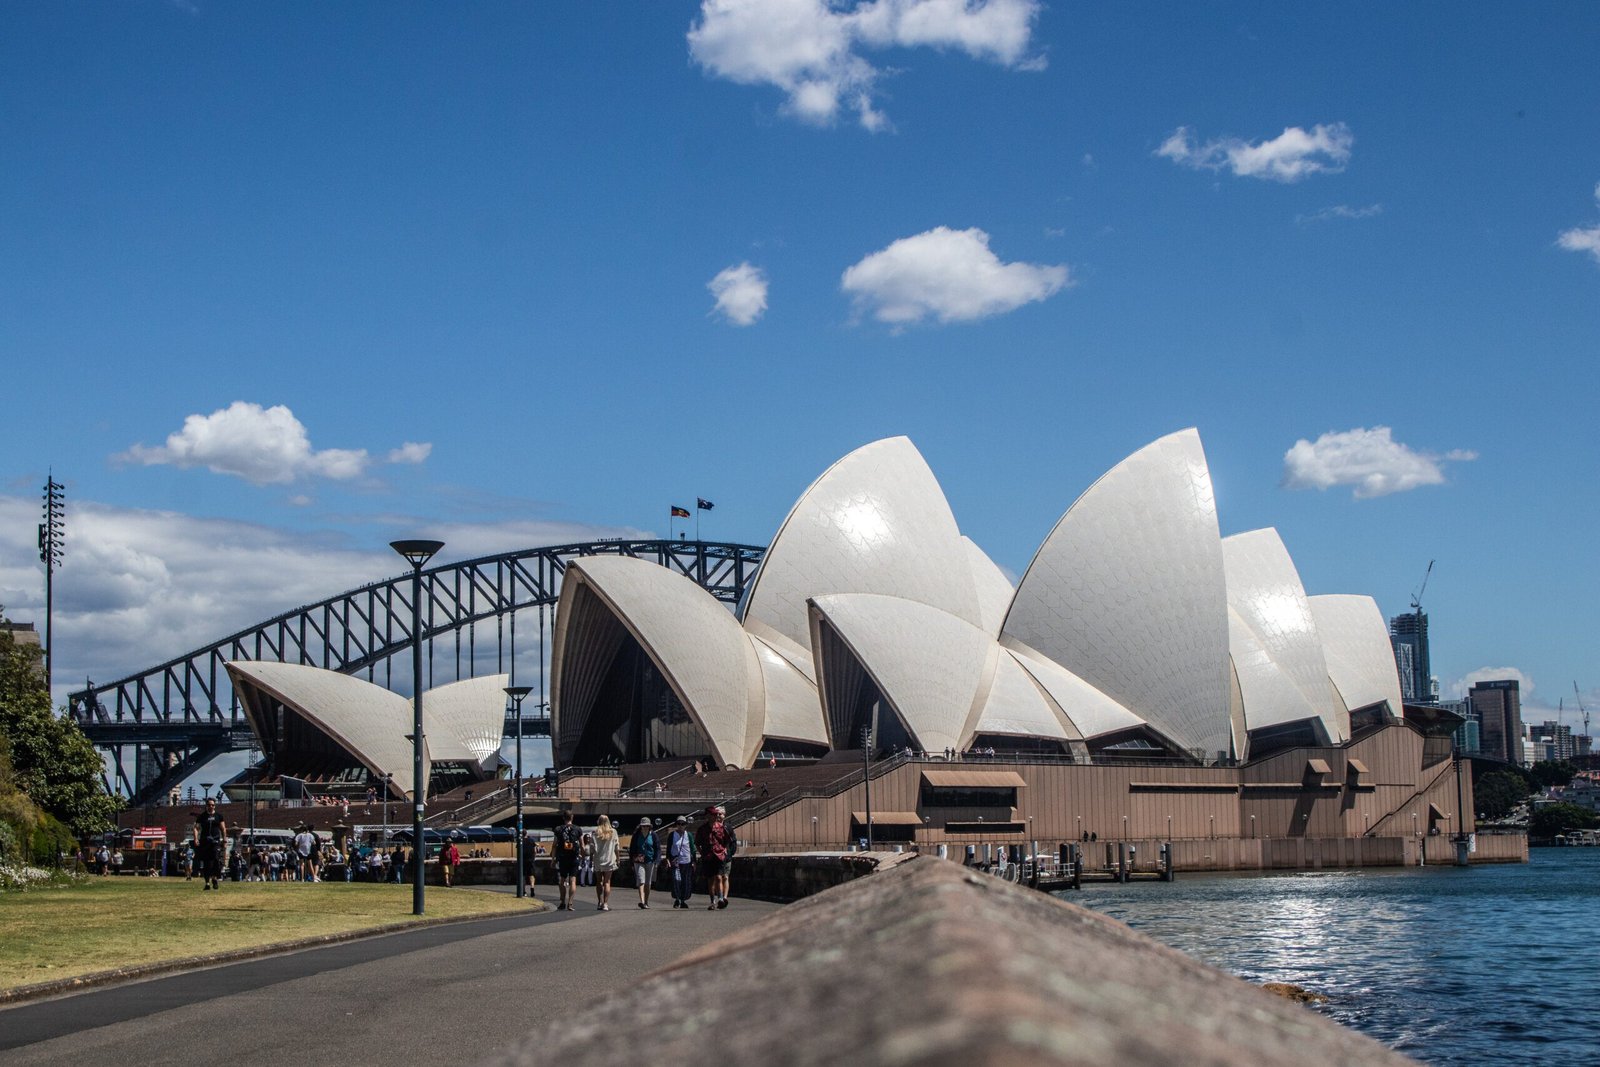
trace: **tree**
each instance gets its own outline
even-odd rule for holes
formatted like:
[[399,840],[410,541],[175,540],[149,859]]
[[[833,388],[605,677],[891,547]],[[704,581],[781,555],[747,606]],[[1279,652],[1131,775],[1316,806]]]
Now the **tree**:
[[1478,813],[1482,818],[1492,821],[1502,819],[1510,815],[1530,794],[1529,784],[1523,775],[1505,770],[1498,770],[1485,775],[1474,782],[1474,795]]
[[41,654],[36,647],[18,644],[10,632],[0,630],[0,735],[8,751],[14,787],[45,812],[81,835],[103,830],[119,810],[121,802],[101,789],[102,758],[74,721],[52,712],[49,694],[38,666]]
[[1551,838],[1568,830],[1581,829],[1592,829],[1600,826],[1600,816],[1581,806],[1564,802],[1537,807],[1530,820],[1529,835],[1536,838]]
[[1579,769],[1569,761],[1561,760],[1559,761],[1538,761],[1533,764],[1529,773],[1539,788],[1546,789],[1552,786],[1567,786]]

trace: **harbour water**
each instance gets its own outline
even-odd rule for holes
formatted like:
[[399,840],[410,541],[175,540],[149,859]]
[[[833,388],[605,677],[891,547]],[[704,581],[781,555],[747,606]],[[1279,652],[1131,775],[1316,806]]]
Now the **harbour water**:
[[1285,981],[1327,995],[1323,1013],[1427,1064],[1600,1064],[1600,1003],[1596,999],[1597,960],[1593,945],[1600,922],[1600,848],[1532,849],[1530,863],[1472,867],[1391,868],[1260,875],[1186,875],[1173,884],[1095,885],[1063,897],[1112,916],[1154,938],[1252,982]]

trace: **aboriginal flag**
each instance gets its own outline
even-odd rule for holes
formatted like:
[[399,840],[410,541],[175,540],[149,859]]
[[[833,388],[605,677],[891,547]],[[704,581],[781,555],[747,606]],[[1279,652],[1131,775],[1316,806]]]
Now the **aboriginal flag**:
[[691,517],[691,513],[688,509],[675,505],[671,507],[671,516],[675,518],[687,518]]
[[697,509],[709,511],[714,508],[714,503],[703,498],[697,498]]

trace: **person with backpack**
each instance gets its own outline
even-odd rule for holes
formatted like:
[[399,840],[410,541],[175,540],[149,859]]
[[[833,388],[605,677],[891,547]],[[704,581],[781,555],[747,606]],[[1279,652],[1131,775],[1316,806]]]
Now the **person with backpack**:
[[675,819],[666,841],[665,858],[671,870],[673,903],[675,909],[687,909],[693,893],[696,854],[694,835],[688,830],[686,818],[680,816]]
[[714,805],[707,808],[707,818],[697,831],[696,842],[711,902],[707,910],[717,910],[728,906],[727,893],[731,861],[737,846],[732,830],[726,825],[723,808]]
[[575,910],[574,905],[576,881],[582,843],[580,833],[573,824],[571,810],[564,810],[561,814],[561,822],[554,832],[553,855],[557,872],[559,900],[558,910]]

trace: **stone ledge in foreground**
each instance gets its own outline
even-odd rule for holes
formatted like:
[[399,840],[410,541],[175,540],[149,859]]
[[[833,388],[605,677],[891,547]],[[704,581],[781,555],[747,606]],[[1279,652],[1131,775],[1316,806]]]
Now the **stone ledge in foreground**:
[[1146,938],[1117,921],[945,861],[915,858],[790,905],[770,918],[707,945],[637,983],[526,1036],[492,1064],[501,1067],[632,1063],[641,1053],[652,1063],[975,1065],[1276,1065],[1299,1062],[1386,1065],[1412,1062],[1369,1038]]

